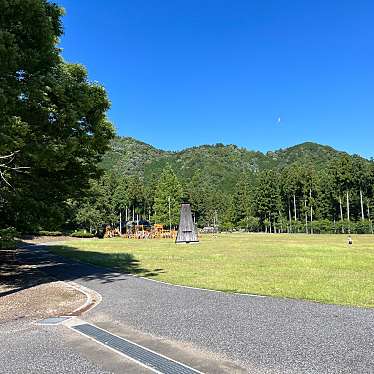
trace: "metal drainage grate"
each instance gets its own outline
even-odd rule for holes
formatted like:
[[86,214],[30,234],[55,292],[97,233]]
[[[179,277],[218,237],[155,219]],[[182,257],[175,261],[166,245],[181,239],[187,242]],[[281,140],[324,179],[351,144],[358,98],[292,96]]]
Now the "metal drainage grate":
[[167,358],[156,353],[131,342],[123,338],[118,337],[108,332],[89,324],[82,324],[71,327],[75,330],[119,352],[159,373],[176,374],[185,374],[202,373],[198,371],[182,364]]
[[45,325],[56,325],[61,323],[71,318],[73,318],[68,316],[66,317],[53,317],[38,321],[38,324]]

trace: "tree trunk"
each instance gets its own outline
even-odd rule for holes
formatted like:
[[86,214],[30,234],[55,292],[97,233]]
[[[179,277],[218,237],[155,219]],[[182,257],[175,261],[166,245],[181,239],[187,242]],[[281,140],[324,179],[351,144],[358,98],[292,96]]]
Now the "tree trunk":
[[370,211],[369,202],[367,202],[367,213],[370,226],[371,234],[373,234],[374,233],[373,230],[373,226],[370,214]]
[[296,202],[296,198],[294,193],[293,197],[294,207],[294,220],[297,221],[297,213]]
[[347,213],[348,229],[348,233],[350,233],[350,210],[349,193],[347,189],[346,193],[347,205]]
[[350,219],[350,208],[349,193],[347,189],[346,193],[347,209],[347,220],[349,223]]
[[363,193],[361,187],[360,189],[360,195],[361,211],[361,218],[363,222],[365,218],[364,215],[364,210],[363,197]]
[[[340,212],[341,222],[343,223],[343,213],[342,204],[342,200],[340,195],[339,197]],[[344,229],[343,224],[342,225],[341,229],[342,231],[342,233],[344,233]]]
[[306,198],[304,199],[305,215],[305,226],[306,234],[308,234],[308,221],[307,206]]
[[292,221],[291,212],[290,201],[288,201],[289,215],[289,233],[292,232]]
[[311,202],[312,195],[312,191],[311,188],[309,192],[310,200],[310,221],[311,223],[310,227],[311,227],[310,229],[312,235],[313,233],[313,208]]

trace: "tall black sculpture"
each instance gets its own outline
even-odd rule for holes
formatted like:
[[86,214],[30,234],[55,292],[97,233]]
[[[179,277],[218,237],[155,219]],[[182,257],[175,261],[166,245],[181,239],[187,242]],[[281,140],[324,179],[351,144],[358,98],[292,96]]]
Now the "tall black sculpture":
[[176,243],[197,243],[199,242],[196,228],[193,222],[192,216],[191,207],[189,203],[182,203],[181,205],[180,218],[179,227],[176,239]]

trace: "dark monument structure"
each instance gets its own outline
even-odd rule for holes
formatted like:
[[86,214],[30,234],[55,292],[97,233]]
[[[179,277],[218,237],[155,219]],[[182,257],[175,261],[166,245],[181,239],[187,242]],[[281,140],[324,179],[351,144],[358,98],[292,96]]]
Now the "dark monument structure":
[[192,216],[191,207],[189,203],[185,202],[181,204],[180,218],[179,227],[176,239],[176,243],[197,243],[199,242],[196,228],[193,222]]

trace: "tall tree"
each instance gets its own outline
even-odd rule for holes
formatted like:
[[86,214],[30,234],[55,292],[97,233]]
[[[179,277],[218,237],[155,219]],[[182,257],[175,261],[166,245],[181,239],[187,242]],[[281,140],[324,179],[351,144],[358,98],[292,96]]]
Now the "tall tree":
[[235,224],[240,227],[245,228],[248,230],[251,222],[251,217],[253,217],[253,206],[254,192],[253,177],[247,173],[241,173],[238,178],[238,181],[236,185],[233,194],[233,202],[234,206],[233,219]]
[[302,178],[302,173],[300,168],[295,162],[284,169],[281,174],[281,179],[282,193],[287,202],[287,207],[289,219],[289,225],[292,232],[292,227],[291,210],[293,207],[293,218],[296,225],[298,218],[298,213],[297,202],[302,200],[302,185],[303,187]]
[[354,179],[353,164],[352,160],[349,156],[345,154],[341,154],[337,159],[333,160],[330,169],[334,179],[335,186],[339,196],[338,196],[340,208],[341,219],[343,222],[342,195],[345,195],[346,205],[346,216],[348,224],[348,230],[350,230],[349,226],[350,216],[350,194],[354,184]]
[[114,133],[112,125],[107,121],[105,114],[110,104],[104,88],[97,84],[88,82],[86,69],[80,65],[65,63],[60,56],[57,46],[58,39],[62,32],[61,21],[62,9],[44,0],[9,0],[0,2],[0,154],[7,154],[17,151],[17,164],[28,167],[29,174],[12,173],[10,182],[13,188],[1,186],[2,203],[0,207],[3,211],[0,215],[0,225],[12,225],[22,230],[32,230],[42,228],[55,228],[64,222],[65,201],[70,198],[78,198],[82,191],[89,186],[89,180],[98,176],[97,163],[108,148],[109,142]]
[[259,172],[256,182],[255,203],[256,212],[265,229],[269,228],[270,232],[273,230],[275,233],[275,224],[279,217],[280,219],[281,207],[281,200],[279,180],[279,176],[277,172],[271,170]]
[[156,189],[153,209],[154,211],[154,219],[155,223],[164,224],[167,228],[169,225],[176,226],[179,222],[179,216],[183,190],[180,182],[171,167],[168,164],[161,173]]
[[373,181],[372,176],[370,170],[370,165],[367,161],[356,155],[354,155],[352,161],[353,159],[353,173],[354,185],[359,189],[360,206],[361,220],[365,220],[364,198],[368,196],[370,192]]
[[213,194],[215,193],[212,180],[208,176],[198,169],[196,170],[191,179],[186,186],[186,192],[189,198],[193,212],[194,212],[196,222],[201,226],[210,225],[213,221],[213,216],[216,209]]

